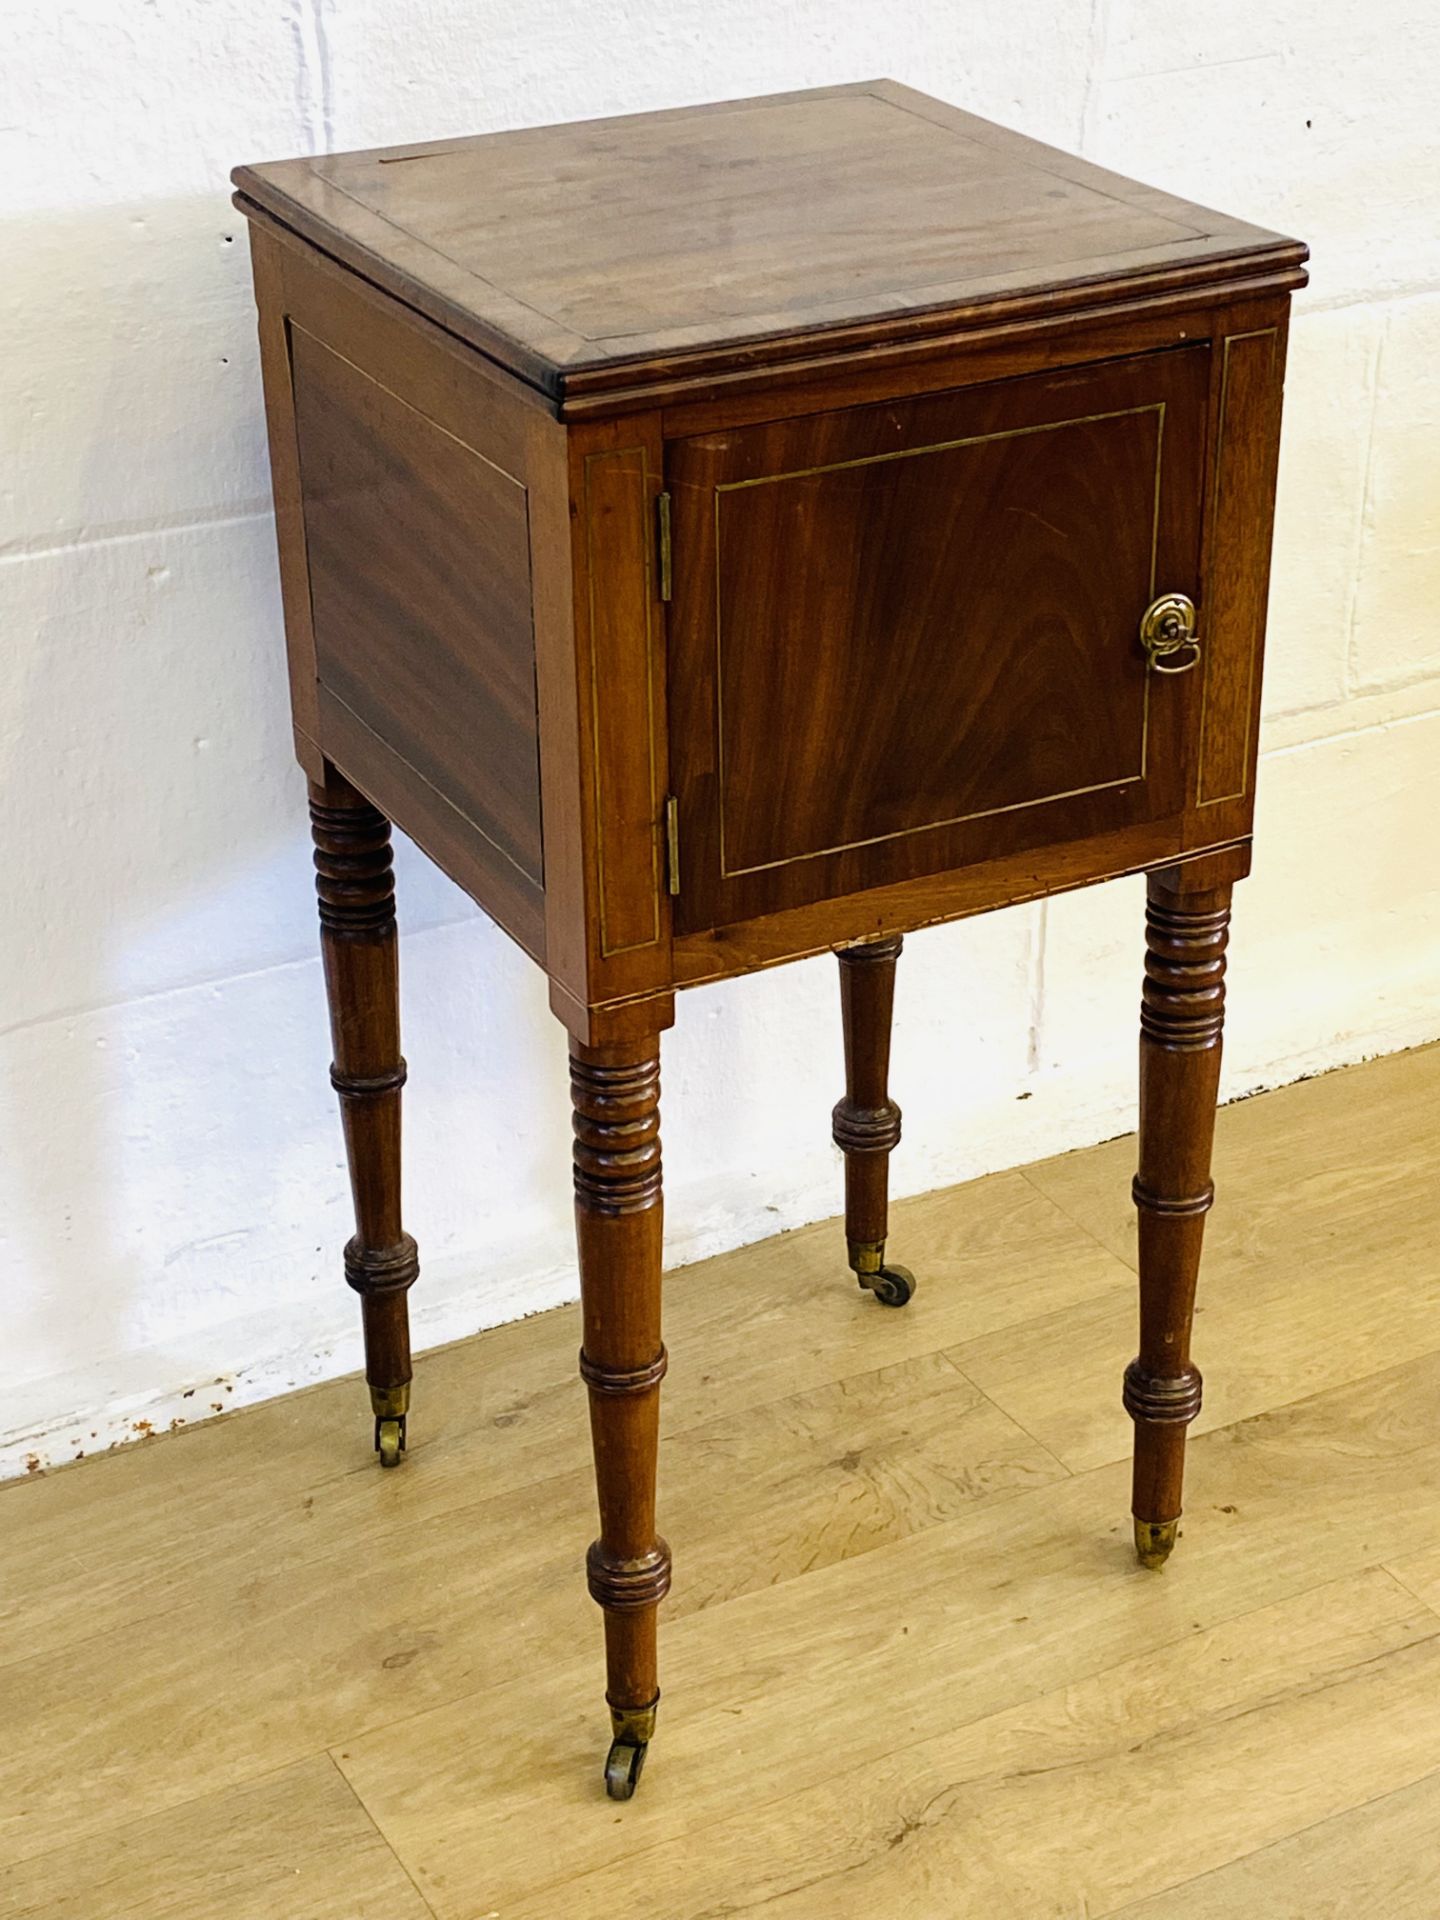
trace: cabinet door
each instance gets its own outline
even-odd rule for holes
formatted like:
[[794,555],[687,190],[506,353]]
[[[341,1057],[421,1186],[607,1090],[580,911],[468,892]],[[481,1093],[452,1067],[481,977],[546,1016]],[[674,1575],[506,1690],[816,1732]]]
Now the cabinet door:
[[1199,717],[1200,674],[1150,671],[1138,627],[1152,599],[1175,591],[1197,600],[1208,344],[1090,367],[697,436],[666,448],[674,527],[670,655],[671,764],[681,846],[676,931],[689,932],[1182,813]]

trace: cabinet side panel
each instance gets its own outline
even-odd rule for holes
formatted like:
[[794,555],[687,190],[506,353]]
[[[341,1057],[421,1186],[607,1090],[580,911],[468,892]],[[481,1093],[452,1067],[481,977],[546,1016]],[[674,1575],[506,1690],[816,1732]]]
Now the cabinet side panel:
[[323,684],[473,824],[501,859],[537,886],[543,885],[536,706],[526,488],[521,480],[292,322],[291,349],[318,675]]
[[258,227],[251,232],[251,258],[258,317],[258,327],[287,649],[293,726],[298,758],[311,778],[323,778],[323,757],[320,750],[315,643],[312,627],[285,309],[283,257],[279,243]]
[[395,822],[508,933],[538,962],[546,961],[544,894],[517,870],[494,858],[472,823],[321,682],[318,688],[319,718],[325,756],[390,819]]
[[1218,404],[1214,427],[1202,642],[1204,680],[1196,801],[1201,808],[1252,800],[1280,422],[1285,338],[1283,314],[1272,324],[1226,333],[1218,343]]
[[297,721],[307,686],[317,763],[334,762],[538,960],[546,951],[529,492],[531,433],[544,404],[467,350],[289,235],[260,223],[254,237],[272,276],[262,286],[262,307],[286,400],[293,480],[287,497],[277,467],[277,504],[291,503],[293,596],[286,581]]

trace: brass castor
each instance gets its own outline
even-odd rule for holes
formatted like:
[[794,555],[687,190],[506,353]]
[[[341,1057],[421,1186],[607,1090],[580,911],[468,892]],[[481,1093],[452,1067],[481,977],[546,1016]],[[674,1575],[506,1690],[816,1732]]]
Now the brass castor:
[[383,1469],[397,1467],[407,1446],[407,1419],[410,1403],[410,1382],[385,1388],[371,1385],[369,1391],[375,1420],[374,1447]]
[[382,1468],[388,1469],[397,1467],[406,1448],[406,1418],[402,1415],[375,1420],[375,1446]]
[[1158,1570],[1164,1566],[1176,1543],[1179,1523],[1178,1519],[1157,1523],[1136,1518],[1134,1522],[1134,1537],[1137,1556],[1141,1565],[1152,1570]]
[[612,1800],[627,1801],[634,1795],[648,1750],[648,1743],[616,1739],[611,1744],[605,1764],[605,1781],[607,1794]]
[[903,1266],[886,1264],[884,1258],[884,1242],[862,1242],[848,1241],[849,1263],[861,1288],[871,1291],[882,1304],[893,1307],[905,1306],[912,1297],[917,1284],[914,1274]]
[[644,1708],[610,1708],[613,1738],[606,1760],[604,1773],[607,1794],[612,1800],[625,1801],[633,1796],[641,1774],[655,1726],[659,1695]]

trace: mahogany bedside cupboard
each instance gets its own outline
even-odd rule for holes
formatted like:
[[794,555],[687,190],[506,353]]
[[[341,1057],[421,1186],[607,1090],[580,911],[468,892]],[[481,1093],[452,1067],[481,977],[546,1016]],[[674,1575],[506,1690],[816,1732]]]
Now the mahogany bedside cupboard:
[[389,822],[399,823],[544,969],[570,1044],[583,1344],[601,1517],[587,1578],[605,1617],[612,1796],[632,1793],[656,1722],[656,1611],[671,1578],[654,1515],[662,1336],[659,1042],[678,989],[837,950],[846,1072],[833,1135],[845,1154],[848,1264],[881,1303],[903,1306],[914,1279],[885,1258],[887,1163],[901,1124],[886,1084],[895,968],[903,932],[1141,870],[1149,876],[1140,1052],[1140,1339],[1123,1390],[1136,1430],[1133,1512],[1140,1559],[1158,1566],[1177,1536],[1185,1429],[1201,1403],[1188,1337],[1209,1183],[1231,886],[1249,867],[1272,506],[1290,292],[1305,283],[1303,245],[1133,183],[893,83],[877,81],[661,113],[242,168],[233,176],[252,239],[298,758],[309,776],[334,1059],[358,1221],[344,1267],[361,1300],[380,1463],[404,1453],[411,1378],[406,1296],[419,1268],[399,1207],[401,1082]]

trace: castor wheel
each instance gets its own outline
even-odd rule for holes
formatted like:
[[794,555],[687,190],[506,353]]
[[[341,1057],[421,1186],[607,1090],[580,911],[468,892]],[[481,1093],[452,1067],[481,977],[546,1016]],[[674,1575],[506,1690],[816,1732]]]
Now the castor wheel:
[[881,1304],[893,1307],[905,1306],[913,1296],[917,1284],[914,1274],[906,1267],[885,1263],[885,1240],[863,1241],[847,1237],[847,1249],[849,1264],[861,1288],[870,1291]]
[[379,1454],[381,1468],[389,1469],[397,1467],[406,1448],[406,1420],[404,1415],[376,1419],[374,1449]]
[[607,1794],[612,1800],[625,1801],[633,1796],[643,1768],[650,1740],[654,1733],[659,1698],[658,1693],[648,1705],[641,1707],[609,1706],[613,1738],[606,1760],[604,1773]]
[[911,1300],[917,1284],[913,1273],[904,1266],[882,1266],[875,1275],[863,1276],[861,1284],[867,1287],[881,1304],[892,1307],[902,1307]]
[[612,1800],[625,1801],[632,1797],[640,1777],[648,1750],[648,1744],[616,1739],[611,1744],[605,1765],[605,1781],[607,1794]]
[[409,1381],[382,1387],[370,1383],[369,1389],[372,1411],[375,1417],[374,1434],[374,1448],[379,1457],[382,1468],[396,1468],[407,1448],[407,1419],[411,1396],[411,1386]]

